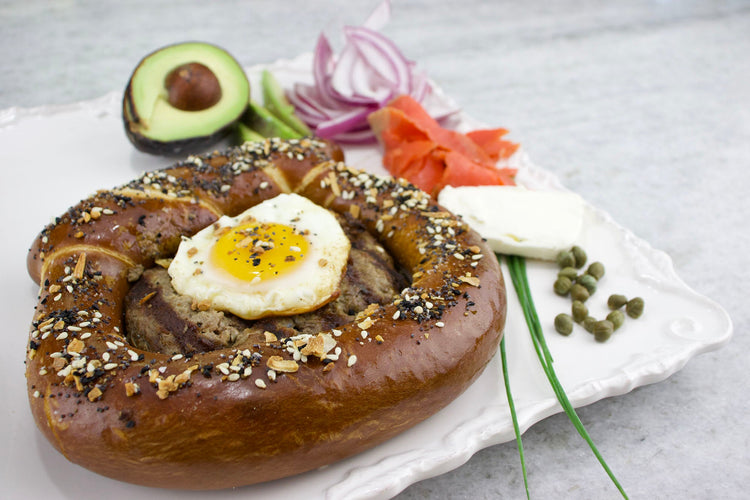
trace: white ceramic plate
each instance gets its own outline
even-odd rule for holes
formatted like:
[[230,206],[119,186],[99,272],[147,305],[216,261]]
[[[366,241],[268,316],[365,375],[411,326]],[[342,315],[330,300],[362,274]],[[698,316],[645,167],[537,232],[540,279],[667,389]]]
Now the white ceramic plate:
[[[303,475],[233,491],[201,493],[155,490],[117,482],[94,474],[64,460],[35,429],[26,399],[23,358],[37,290],[25,271],[26,252],[34,236],[49,220],[97,189],[120,185],[146,170],[168,165],[172,161],[139,153],[126,140],[120,116],[120,93],[113,93],[96,100],[67,106],[0,110],[1,216],[6,235],[0,248],[3,284],[0,288],[5,346],[0,352],[0,389],[4,399],[0,415],[2,433],[0,483],[4,492],[14,498],[80,498],[97,491],[112,499],[144,496],[153,499],[247,497],[269,500],[304,497],[333,499],[378,498],[391,497],[414,482],[455,469],[484,447],[514,439],[498,356],[493,360],[475,384],[444,410],[385,444],[349,459]],[[589,205],[585,209],[586,225],[579,242],[593,259],[602,259],[608,270],[589,306],[596,317],[606,313],[606,297],[615,292],[645,298],[646,310],[639,320],[630,320],[604,345],[579,328],[569,338],[553,333],[552,318],[569,307],[569,299],[558,298],[551,290],[556,271],[553,264],[529,260],[528,271],[534,297],[559,376],[574,405],[579,406],[630,391],[637,386],[663,380],[683,366],[693,355],[720,347],[730,339],[733,327],[724,309],[691,290],[675,275],[670,258],[618,225],[607,214]],[[508,276],[509,306],[506,337],[511,384],[522,430],[560,409],[539,365]],[[520,167],[519,180],[535,189],[563,189],[553,175],[532,165],[521,153],[514,159]],[[310,55],[279,62],[270,67],[283,84],[309,79]],[[374,146],[347,149],[349,164],[382,173],[379,150]],[[464,130],[481,126],[463,113],[455,114],[450,125]],[[431,109],[455,104],[437,90],[427,105]],[[256,83],[260,68],[250,68],[249,74]]]

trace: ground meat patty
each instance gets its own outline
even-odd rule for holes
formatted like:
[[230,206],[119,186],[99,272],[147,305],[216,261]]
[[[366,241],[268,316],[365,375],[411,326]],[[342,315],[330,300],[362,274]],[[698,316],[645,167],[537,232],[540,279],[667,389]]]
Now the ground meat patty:
[[271,317],[253,321],[244,320],[229,313],[214,310],[198,311],[191,298],[179,295],[173,290],[167,270],[159,267],[146,270],[134,284],[126,298],[125,311],[125,323],[129,340],[134,346],[146,350],[171,354],[188,354],[229,347],[257,344],[265,341],[264,332],[270,331],[280,339],[304,333],[313,334],[350,323],[356,315],[370,304],[388,302],[409,283],[397,269],[392,259],[363,226],[353,219],[339,216],[339,221],[352,244],[345,275],[342,281],[340,297],[319,309],[308,313],[286,317]]

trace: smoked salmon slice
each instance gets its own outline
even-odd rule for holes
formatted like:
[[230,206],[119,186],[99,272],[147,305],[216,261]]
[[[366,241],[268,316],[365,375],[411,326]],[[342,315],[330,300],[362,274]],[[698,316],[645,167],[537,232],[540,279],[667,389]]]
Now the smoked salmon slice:
[[502,139],[508,131],[502,128],[477,130],[464,134],[444,128],[426,112],[418,102],[409,96],[399,96],[384,107],[370,114],[368,120],[372,129],[384,149],[383,165],[392,175],[404,178],[435,197],[444,186],[501,184],[513,186],[515,170],[497,167],[498,160],[507,158],[515,152],[519,145]]
[[460,152],[475,162],[491,167],[496,163],[479,145],[465,135],[455,131],[444,128],[426,112],[419,102],[407,95],[402,95],[391,101],[386,107],[401,111],[413,121],[416,127],[423,131],[429,139],[433,140],[445,149],[452,150]]
[[502,139],[502,137],[508,133],[508,130],[501,128],[493,129],[481,129],[468,132],[466,135],[477,144],[496,162],[502,159],[509,158],[518,149],[519,145]]
[[458,152],[450,151],[445,156],[444,162],[445,168],[440,182],[436,187],[440,190],[447,185],[454,186],[504,185],[513,185],[512,175],[515,174],[515,170],[507,169],[502,170],[486,168],[477,165]]

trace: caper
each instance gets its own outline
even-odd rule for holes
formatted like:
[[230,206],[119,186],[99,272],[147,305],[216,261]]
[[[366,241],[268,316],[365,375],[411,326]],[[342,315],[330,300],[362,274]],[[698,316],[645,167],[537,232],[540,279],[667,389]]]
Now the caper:
[[588,315],[588,309],[583,302],[578,300],[574,300],[571,307],[573,320],[579,323],[584,321]]
[[641,316],[643,312],[644,308],[644,300],[640,297],[636,297],[627,302],[626,307],[626,313],[632,318],[637,318]]
[[560,268],[573,267],[575,266],[575,258],[572,252],[568,251],[561,251],[557,256],[557,262]]
[[624,295],[618,294],[612,294],[608,299],[607,303],[608,307],[612,310],[616,310],[620,308],[626,304],[628,300]]
[[625,317],[623,313],[619,310],[614,310],[609,313],[605,319],[611,322],[615,331],[624,323]]
[[590,333],[594,333],[594,326],[597,322],[596,318],[595,318],[591,316],[588,316],[583,320],[582,325],[586,331]]
[[597,287],[597,283],[596,279],[592,276],[587,274],[585,274],[578,278],[577,282],[585,287],[590,295],[593,295],[595,292]]
[[586,287],[578,283],[572,285],[570,289],[571,298],[578,301],[585,302],[590,296],[590,294]]
[[560,313],[555,317],[554,322],[555,328],[557,332],[563,335],[570,335],[573,329],[573,320],[569,315],[564,313]]
[[553,286],[555,293],[561,296],[565,296],[570,292],[572,285],[572,281],[568,278],[563,276],[558,278],[555,282]]
[[597,261],[590,264],[587,269],[586,273],[594,277],[598,281],[603,277],[605,273],[605,269],[602,263]]
[[600,342],[604,342],[608,340],[611,336],[614,330],[613,324],[607,320],[597,321],[594,325],[594,330],[593,332],[596,340]]
[[562,269],[558,272],[558,277],[566,277],[572,281],[578,278],[578,272],[574,267],[570,266]]
[[585,251],[581,247],[577,246],[572,246],[571,253],[573,254],[575,262],[575,267],[579,269],[583,267],[587,260],[587,256]]

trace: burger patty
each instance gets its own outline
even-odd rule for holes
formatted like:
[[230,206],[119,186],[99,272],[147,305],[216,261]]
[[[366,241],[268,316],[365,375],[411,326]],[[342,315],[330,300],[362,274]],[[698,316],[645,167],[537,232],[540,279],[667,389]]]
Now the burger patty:
[[338,298],[316,310],[299,315],[270,317],[252,321],[245,320],[226,312],[211,309],[200,310],[191,298],[179,294],[173,289],[166,269],[157,267],[146,270],[132,286],[126,298],[125,309],[125,324],[129,342],[134,346],[144,350],[169,354],[191,354],[229,347],[238,347],[266,342],[265,332],[270,332],[280,339],[302,334],[314,334],[336,328],[353,321],[357,313],[374,303],[381,304],[389,301],[408,284],[408,280],[398,269],[390,256],[359,222],[350,217],[336,216],[352,244]]

